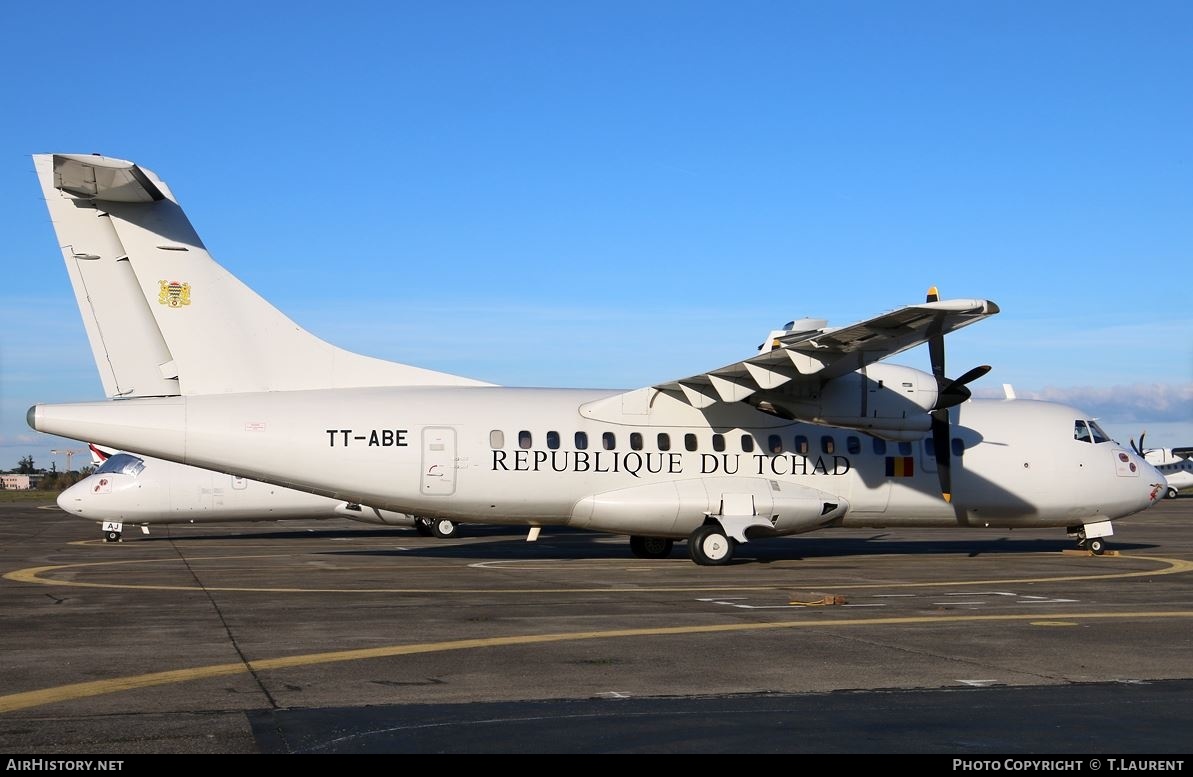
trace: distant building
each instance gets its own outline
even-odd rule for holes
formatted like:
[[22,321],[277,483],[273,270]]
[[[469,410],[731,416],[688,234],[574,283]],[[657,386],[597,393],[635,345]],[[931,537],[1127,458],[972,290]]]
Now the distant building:
[[36,488],[42,476],[41,474],[0,474],[0,485],[5,490],[30,490]]

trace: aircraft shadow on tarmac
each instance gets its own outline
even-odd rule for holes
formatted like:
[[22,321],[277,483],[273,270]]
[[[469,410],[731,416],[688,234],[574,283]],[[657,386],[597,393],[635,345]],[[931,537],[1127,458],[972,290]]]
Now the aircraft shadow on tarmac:
[[[890,535],[880,534],[867,538],[823,538],[800,540],[785,538],[755,540],[738,546],[736,558],[730,565],[828,558],[899,555],[940,556],[968,556],[1053,553],[1075,548],[1073,541],[1046,539],[931,540],[883,540]],[[351,549],[323,551],[332,555],[348,555],[434,558],[517,559],[536,560],[633,559],[626,544],[608,542],[608,535],[594,535],[590,540],[573,535],[564,542],[545,536],[535,543],[503,538],[492,542],[445,545],[423,545],[402,549]],[[1115,550],[1147,550],[1157,546],[1142,543],[1113,545]],[[686,558],[686,546],[678,543],[669,558]]]
[[[392,547],[363,549],[352,548],[312,551],[317,554],[491,560],[554,560],[621,559],[632,560],[628,545],[608,535],[561,527],[548,527],[537,542],[526,542],[522,531],[501,526],[462,525],[459,540],[490,540],[485,542],[424,539],[411,532],[388,530],[331,530],[234,532],[188,536],[153,535],[136,538],[136,542],[172,542],[198,546],[212,541],[263,540],[281,541],[363,539],[387,541]],[[1014,537],[927,539],[889,539],[891,533],[879,532],[866,537],[831,537],[826,533],[807,537],[761,538],[737,547],[737,556],[731,565],[834,557],[908,555],[937,556],[969,556],[1050,553],[1076,548],[1073,539],[1063,538]],[[1112,550],[1145,551],[1158,547],[1152,543],[1111,543]],[[685,543],[677,542],[670,558],[679,559],[687,556]]]

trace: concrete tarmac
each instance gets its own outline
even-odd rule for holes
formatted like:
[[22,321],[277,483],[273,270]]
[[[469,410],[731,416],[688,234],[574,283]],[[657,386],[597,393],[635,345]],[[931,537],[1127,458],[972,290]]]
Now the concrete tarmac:
[[1112,556],[1076,555],[1062,530],[838,530],[745,544],[727,568],[696,567],[679,544],[669,560],[632,558],[625,538],[547,528],[535,544],[514,530],[466,525],[453,541],[329,521],[154,527],[148,537],[131,530],[120,544],[100,542],[98,527],[49,507],[0,505],[0,753],[261,752],[686,752],[1181,753],[1193,742],[1193,498],[1179,498],[1116,524]]

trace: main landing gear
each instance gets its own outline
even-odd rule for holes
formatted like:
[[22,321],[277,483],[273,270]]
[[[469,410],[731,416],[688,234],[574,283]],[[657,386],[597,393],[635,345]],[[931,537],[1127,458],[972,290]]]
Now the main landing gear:
[[[726,533],[719,523],[709,523],[699,527],[689,536],[687,544],[690,557],[697,565],[716,566],[728,564],[732,559],[738,542]],[[671,538],[654,537],[634,535],[630,537],[630,549],[635,557],[647,559],[659,559],[668,557],[673,550],[674,542]]]
[[668,538],[640,536],[630,536],[630,548],[635,557],[647,559],[659,559],[668,557],[673,549],[674,541]]
[[452,538],[458,534],[459,526],[456,522],[446,519],[435,519],[419,517],[415,519],[414,528],[419,535],[427,537],[433,536],[442,539]]
[[726,565],[732,560],[737,542],[733,538],[728,536],[722,527],[714,522],[700,526],[688,538],[688,548],[691,559],[698,565],[715,566]]

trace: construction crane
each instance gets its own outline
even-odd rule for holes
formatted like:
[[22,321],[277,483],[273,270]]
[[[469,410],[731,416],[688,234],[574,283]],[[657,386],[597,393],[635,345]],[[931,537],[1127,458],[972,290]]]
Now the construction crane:
[[50,454],[62,454],[66,456],[67,473],[71,472],[71,460],[74,455],[84,453],[88,451],[73,449],[51,449]]

